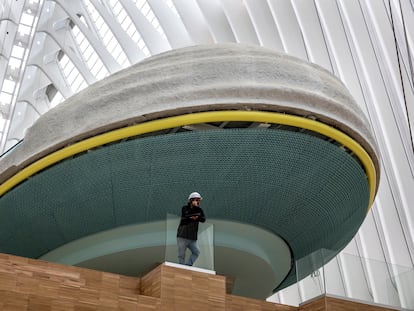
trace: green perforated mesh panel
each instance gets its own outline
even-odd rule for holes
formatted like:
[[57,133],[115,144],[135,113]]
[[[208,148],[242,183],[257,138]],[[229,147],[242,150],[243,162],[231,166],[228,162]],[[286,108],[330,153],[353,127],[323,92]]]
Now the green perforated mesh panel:
[[[35,258],[66,243],[93,233],[123,225],[165,219],[167,213],[178,213],[188,194],[193,191],[200,191],[204,197],[203,207],[208,217],[252,224],[271,231],[285,239],[291,248],[295,260],[321,248],[340,250],[351,239],[364,219],[368,207],[369,189],[365,173],[358,162],[341,148],[324,140],[300,132],[258,129],[228,129],[224,130],[189,132],[141,138],[108,145],[63,161],[35,175],[0,198],[0,251]],[[288,285],[296,280],[293,270],[282,285]]]

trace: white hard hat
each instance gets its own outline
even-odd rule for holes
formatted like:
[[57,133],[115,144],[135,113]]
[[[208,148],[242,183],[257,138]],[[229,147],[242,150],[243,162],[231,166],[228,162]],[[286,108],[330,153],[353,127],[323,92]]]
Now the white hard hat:
[[197,192],[194,192],[190,193],[190,194],[188,198],[188,202],[189,201],[192,199],[197,198],[202,199],[201,195]]

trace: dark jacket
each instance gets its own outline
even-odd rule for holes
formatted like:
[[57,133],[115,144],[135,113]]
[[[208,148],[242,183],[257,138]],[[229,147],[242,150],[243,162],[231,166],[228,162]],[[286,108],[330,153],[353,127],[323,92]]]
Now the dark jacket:
[[[190,204],[189,204],[182,207],[181,220],[179,226],[177,230],[177,237],[193,240],[197,240],[198,227],[199,221],[204,223],[206,219],[203,210],[199,207],[195,207],[191,208]],[[199,215],[197,221],[190,218],[195,215]]]

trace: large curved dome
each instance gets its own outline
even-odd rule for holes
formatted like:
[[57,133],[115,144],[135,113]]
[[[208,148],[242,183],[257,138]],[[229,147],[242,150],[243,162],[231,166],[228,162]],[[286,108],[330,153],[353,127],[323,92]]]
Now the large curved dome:
[[[249,256],[258,256],[267,263],[250,268],[255,274],[270,268],[274,288],[283,288],[297,281],[293,262],[321,248],[327,248],[339,252],[352,238],[363,221],[377,191],[379,170],[376,147],[365,118],[342,83],[325,70],[292,57],[258,47],[236,44],[189,47],[164,53],[124,70],[86,89],[41,117],[29,131],[24,142],[0,162],[2,218],[20,226],[2,225],[2,252],[36,258],[76,240],[131,225],[144,225],[165,221],[167,214],[176,212],[186,194],[193,189],[202,189],[205,209],[211,223],[215,224],[216,270],[225,274],[229,259],[228,251],[244,251]],[[281,246],[277,249],[262,244],[266,256],[262,257],[247,247],[250,239],[244,238],[245,246],[226,243],[222,233],[235,224],[252,227],[254,231],[269,232]],[[267,297],[272,287],[261,293],[251,293],[259,284],[251,279],[243,281],[251,287],[244,295]],[[152,241],[153,246],[164,247],[163,243]],[[107,256],[115,252],[110,246],[106,251]],[[234,271],[236,280],[242,270]],[[240,228],[232,233],[241,235]],[[154,263],[162,258],[151,258]]]

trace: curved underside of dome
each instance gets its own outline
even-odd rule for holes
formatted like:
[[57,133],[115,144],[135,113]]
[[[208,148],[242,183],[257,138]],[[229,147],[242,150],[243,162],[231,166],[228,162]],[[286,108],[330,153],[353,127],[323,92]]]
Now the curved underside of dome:
[[[269,271],[272,287],[250,295],[263,298],[275,288],[280,289],[296,282],[296,273],[292,263],[321,248],[326,248],[338,253],[355,235],[375,197],[379,180],[379,167],[375,144],[366,119],[342,83],[322,68],[289,56],[249,45],[224,44],[192,47],[164,53],[115,74],[89,87],[41,117],[28,132],[24,141],[0,162],[1,219],[8,221],[1,225],[0,251],[35,258],[76,241],[126,227],[164,222],[167,214],[177,213],[188,192],[196,190],[203,193],[203,206],[209,220],[216,225],[215,244],[217,249],[216,270],[225,274],[228,269],[229,252],[238,252],[239,257],[262,263],[251,267],[252,271]],[[264,252],[261,256],[254,253],[254,247],[241,250],[241,244],[230,245],[223,231],[238,224],[267,232],[280,244],[282,265],[274,264],[275,250],[263,245]],[[100,255],[110,256],[120,251],[110,247]],[[161,242],[153,247],[165,247]],[[245,280],[253,287],[257,283]]]

